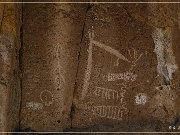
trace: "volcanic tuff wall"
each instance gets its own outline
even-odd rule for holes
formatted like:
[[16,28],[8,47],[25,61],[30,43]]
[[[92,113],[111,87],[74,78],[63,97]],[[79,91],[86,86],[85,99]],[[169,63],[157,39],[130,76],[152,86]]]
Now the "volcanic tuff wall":
[[21,6],[16,4],[2,4],[1,2],[0,7],[0,131],[11,131],[17,128],[18,128],[19,122],[19,116],[21,93],[19,74],[19,59],[20,39],[21,16]]
[[[74,106],[75,110],[72,121],[74,127],[78,128],[81,126],[105,124],[106,125],[117,125],[114,129],[109,129],[115,131],[135,131],[143,131],[141,130],[155,131],[157,126],[162,130],[168,129],[169,125],[174,125],[174,121],[178,121],[179,112],[177,107],[179,103],[178,98],[179,89],[178,68],[178,50],[179,42],[177,38],[178,29],[177,12],[178,5],[172,4],[95,4],[88,12],[87,17],[85,31],[80,60],[80,65],[84,65],[78,71],[77,89],[75,91]],[[101,131],[107,131],[107,128],[96,128]],[[161,125],[158,123],[164,123]]]
[[174,126],[178,127],[180,110],[179,109],[179,103],[180,75],[179,70],[180,60],[179,33],[180,27],[179,23],[178,4],[92,4],[23,4],[23,20],[21,39],[21,50],[20,43],[21,9],[21,5],[15,4],[2,4],[0,9],[1,33],[0,41],[1,75],[0,93],[1,97],[0,120],[1,131],[13,131],[19,124],[22,131],[61,131],[67,129],[75,131],[169,131],[169,126]]
[[23,66],[22,91],[21,125],[23,129],[29,128],[38,131],[58,131],[71,126],[71,120],[70,115],[73,96],[74,85],[75,81],[78,63],[78,52],[79,52],[82,33],[87,5],[81,4],[25,4],[23,9],[23,49],[22,60]]

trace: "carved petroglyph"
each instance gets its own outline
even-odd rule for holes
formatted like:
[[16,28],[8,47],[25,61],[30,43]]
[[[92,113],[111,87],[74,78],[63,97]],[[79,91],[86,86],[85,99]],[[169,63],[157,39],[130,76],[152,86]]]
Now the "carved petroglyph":
[[108,73],[107,78],[108,81],[124,80],[125,81],[132,81],[132,82],[136,80],[137,75],[134,74],[130,72],[126,72],[122,73]]
[[51,106],[49,105],[53,104],[54,99],[53,95],[50,91],[46,90],[45,90],[41,92],[40,95],[40,99],[44,105],[45,106]]
[[108,100],[106,99],[116,100],[120,99],[120,100],[125,97],[124,96],[125,92],[127,91],[122,88],[120,91],[118,91],[111,89],[104,88],[100,87],[96,87],[93,93],[94,95],[105,99]]
[[89,40],[90,40],[88,52],[89,55],[88,56],[87,71],[86,69],[85,75],[83,88],[82,95],[82,99],[85,98],[86,94],[87,96],[89,84],[91,76],[92,64],[92,49],[93,45],[91,41],[92,41],[94,37],[94,33],[90,33],[89,31]]
[[84,99],[88,92],[88,89],[91,76],[92,64],[92,55],[93,51],[92,53],[93,46],[96,46],[104,50],[117,57],[117,65],[119,65],[119,61],[120,59],[130,63],[132,62],[129,60],[123,55],[118,51],[114,49],[113,48],[108,46],[104,44],[94,40],[94,30],[93,32],[89,32],[89,43],[88,54],[88,58],[87,69],[86,69],[84,81],[82,93],[82,99]]
[[[84,82],[82,90],[82,95],[81,99],[83,100],[86,96],[88,92],[88,88],[90,83],[92,68],[93,58],[93,47],[97,47],[104,50],[112,55],[113,55],[118,58],[115,62],[114,66],[119,66],[120,60],[124,61],[130,64],[130,68],[126,72],[120,73],[109,73],[106,75],[104,75],[105,80],[109,82],[114,82],[112,81],[120,80],[125,81],[121,83],[121,85],[120,90],[116,90],[108,88],[99,87],[95,87],[92,92],[93,95],[106,100],[114,100],[120,104],[118,107],[118,105],[114,106],[108,105],[97,105],[99,106],[93,105],[87,107],[89,111],[94,112],[91,114],[104,118],[119,120],[122,120],[123,116],[127,111],[127,106],[125,100],[124,101],[126,91],[127,83],[136,81],[137,75],[133,74],[131,70],[136,66],[138,61],[142,58],[143,54],[144,53],[139,53],[133,48],[132,50],[128,50],[129,56],[128,58],[126,57],[118,51],[111,47],[99,42],[94,40],[94,35],[93,29],[92,32],[89,32],[89,45],[88,52],[87,69],[86,67]],[[137,99],[137,103],[142,102],[139,104],[145,104],[146,100],[142,94],[142,98],[140,95],[140,99],[141,100]]]
[[114,65],[115,66],[119,66],[119,61],[120,59],[118,57]]
[[63,88],[64,82],[65,84],[65,79],[62,74],[61,69],[59,66],[55,71],[56,73],[55,80],[57,89],[62,90]]
[[133,48],[133,56],[132,53],[129,49],[128,51],[129,55],[131,58],[132,59],[133,59],[132,63],[135,63],[142,57],[143,53],[140,53],[138,56],[138,52]]
[[114,55],[119,59],[123,60],[127,62],[132,62],[130,61],[123,55],[118,51],[109,46],[106,45],[97,41],[93,40],[90,42],[94,43],[92,44],[98,47],[103,49],[113,55]]
[[122,120],[123,117],[126,113],[127,115],[128,110],[127,112],[127,106],[126,102],[119,103],[121,104],[119,105],[114,105],[116,106],[108,105],[96,105],[98,106],[94,105],[94,103],[93,102],[89,102],[85,104],[81,104],[80,106],[82,106],[79,108],[84,109],[95,116],[102,117],[100,118],[105,118],[117,120]]
[[128,71],[131,71],[137,64],[137,63],[143,55],[143,53],[138,53],[133,47],[132,51],[130,50],[128,50],[128,51],[131,61],[132,64],[130,70]]
[[118,51],[114,49],[111,47],[99,42],[94,40],[94,32],[92,31],[93,32],[89,32],[89,43],[88,54],[88,58],[87,69],[86,69],[84,81],[82,93],[82,99],[86,96],[88,92],[88,88],[91,76],[92,64],[92,53],[93,46],[96,46],[104,50],[117,57],[117,62],[116,60],[115,66],[118,66],[119,64],[119,60],[122,60],[127,62],[131,64],[131,66],[128,72],[122,73],[117,74],[113,73],[108,74],[108,81],[113,81],[123,79],[121,80],[128,81],[135,81],[137,75],[133,75],[133,73],[131,73],[131,70],[135,67],[137,63],[143,55],[143,53],[138,53],[133,47],[133,50],[128,50],[129,55],[131,60],[130,60],[123,55]]
[[30,109],[35,110],[39,110],[43,109],[43,104],[42,103],[34,102],[27,102],[26,105],[27,108]]
[[144,93],[138,93],[135,97],[135,103],[138,105],[145,105],[147,101],[147,95]]
[[62,52],[62,48],[60,44],[59,44],[55,47],[56,61],[57,65],[55,65],[56,68],[54,72],[55,76],[55,81],[56,83],[55,84],[57,88],[57,89],[62,90],[63,88],[64,83],[65,85],[65,79],[63,75],[64,74],[64,70],[61,69],[63,69],[61,65],[61,57],[60,53]]
[[93,106],[91,109],[91,110],[93,114],[93,115],[98,116],[104,118],[119,120],[122,120],[123,115],[125,110],[127,110],[125,106],[125,104],[121,106]]

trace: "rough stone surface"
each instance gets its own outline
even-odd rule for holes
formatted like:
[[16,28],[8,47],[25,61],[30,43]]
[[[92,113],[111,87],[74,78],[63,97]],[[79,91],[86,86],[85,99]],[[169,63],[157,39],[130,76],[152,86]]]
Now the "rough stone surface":
[[[180,111],[179,107],[180,101],[180,74],[179,70],[180,62],[180,42],[179,38],[180,24],[179,4],[149,4],[145,3],[111,4],[107,3],[95,4],[66,4],[26,4],[21,5],[19,4],[0,4],[0,131],[12,131],[18,128],[22,131],[57,131],[118,132],[116,131],[129,132],[180,131]],[[23,21],[23,25],[21,28],[21,21]],[[21,12],[21,6],[23,6],[23,10]],[[21,13],[23,13],[23,17],[21,19]],[[20,36],[20,26],[22,31]],[[67,0],[68,3],[73,1]]]
[[[178,63],[176,62],[178,57],[174,53],[178,45],[178,30],[174,29],[178,27],[177,5],[173,4],[94,4],[87,14],[85,32],[82,44],[82,48],[80,60],[80,67],[78,70],[78,75],[77,88],[75,91],[73,106],[74,113],[73,111],[72,127],[87,127],[91,125],[105,124],[119,128],[114,131],[126,131],[131,130],[119,125],[125,125],[132,127],[133,131],[167,131],[169,126],[167,125],[173,125],[179,116],[177,108],[178,102],[178,88],[179,80],[177,79],[178,73]],[[157,123],[153,127],[151,123]],[[144,128],[140,128],[143,123]],[[109,130],[107,127],[105,131]]]
[[83,4],[77,5],[79,4],[24,4],[23,13],[23,41],[22,70],[23,74],[22,85],[22,96],[21,121],[21,128],[25,130],[29,129],[37,131],[61,131],[62,129],[71,127],[71,107],[72,103],[74,86],[78,64],[78,53],[80,48],[79,44],[81,41],[81,39],[84,23],[85,14],[87,9],[87,6]]
[[20,40],[21,14],[20,5],[12,4],[0,4],[0,57],[0,108],[0,130],[1,132],[8,131],[12,131],[18,128],[19,119],[20,99],[21,99],[20,95],[20,91],[19,70],[19,56]]

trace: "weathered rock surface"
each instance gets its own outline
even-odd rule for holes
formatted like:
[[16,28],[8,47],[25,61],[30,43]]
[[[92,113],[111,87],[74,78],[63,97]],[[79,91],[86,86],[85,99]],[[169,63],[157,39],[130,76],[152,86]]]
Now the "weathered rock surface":
[[[180,102],[179,98],[180,94],[180,74],[179,70],[180,62],[180,42],[179,38],[180,24],[179,4],[119,4],[96,4],[64,4],[44,4],[23,4],[23,11],[20,4],[0,4],[0,112],[0,131],[10,131],[14,130],[20,126],[20,130],[25,131],[92,131],[107,132],[128,131],[132,132],[137,131],[141,132],[168,131],[180,131],[180,111],[179,106]],[[20,26],[22,30],[20,42]],[[21,19],[24,25],[21,27]],[[23,13],[23,18],[21,18],[21,13]]]
[[0,57],[0,132],[11,131],[16,130],[14,129],[18,128],[19,123],[19,119],[20,99],[21,99],[19,75],[19,60],[20,38],[21,16],[21,10],[20,5],[16,4],[0,4]]
[[84,24],[85,14],[87,9],[87,5],[81,4],[24,4],[23,13],[23,39],[22,70],[23,74],[22,85],[22,97],[21,120],[21,129],[29,129],[37,131],[60,131],[63,129],[71,127],[71,117],[70,115],[75,81],[78,64],[78,58],[79,52],[82,33]]
[[[168,125],[174,125],[174,121],[178,119],[179,115],[178,106],[178,89],[179,80],[177,79],[178,73],[178,66],[176,53],[179,43],[177,37],[179,29],[177,31],[178,25],[178,18],[177,11],[178,5],[172,4],[94,4],[87,14],[85,32],[82,44],[82,48],[80,60],[80,67],[78,70],[78,74],[77,89],[75,90],[74,107],[74,113],[72,121],[72,127],[87,127],[91,125],[106,124],[110,126],[113,125],[117,127],[115,131],[128,131],[129,129],[117,125],[127,125],[128,127],[132,127],[133,131],[152,131],[157,130],[159,131],[168,130]],[[136,123],[144,123],[144,125],[149,125],[149,127],[143,128],[138,128],[142,126],[136,126]],[[153,128],[151,123],[159,123]]]

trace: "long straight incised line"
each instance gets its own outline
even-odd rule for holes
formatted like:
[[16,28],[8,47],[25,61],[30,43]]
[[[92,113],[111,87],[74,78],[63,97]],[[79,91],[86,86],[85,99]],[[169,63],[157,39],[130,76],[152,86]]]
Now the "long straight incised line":
[[82,99],[84,99],[88,92],[89,82],[91,77],[92,65],[92,53],[93,45],[94,45],[101,48],[110,53],[114,55],[120,59],[121,59],[127,62],[132,62],[130,61],[118,51],[114,49],[113,48],[106,45],[98,42],[94,40],[93,41],[94,35],[93,31],[92,34],[90,31],[89,36],[89,40],[90,40],[88,52],[89,53],[88,56],[88,60],[87,67],[85,75],[83,87],[82,92]]
[[89,53],[88,58],[87,68],[86,71],[85,75],[83,88],[82,91],[82,99],[85,97],[88,91],[89,83],[91,75],[92,65],[92,46],[93,48],[92,39],[92,35],[93,34],[89,33],[89,38],[90,40],[88,52]]
[[130,62],[127,58],[120,53],[118,53],[120,52],[116,50],[111,47],[104,44],[96,41],[94,40],[92,40],[92,42],[94,45],[99,47],[112,54],[121,59],[125,61]]

